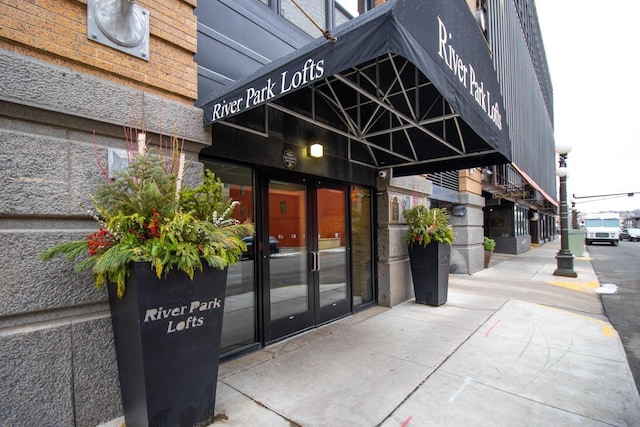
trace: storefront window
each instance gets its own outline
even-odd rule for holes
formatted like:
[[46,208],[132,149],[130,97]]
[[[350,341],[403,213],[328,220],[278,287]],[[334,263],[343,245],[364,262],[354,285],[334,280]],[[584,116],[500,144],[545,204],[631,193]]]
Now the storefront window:
[[336,6],[343,9],[353,17],[355,17],[361,14],[364,7],[364,0],[336,0]]
[[490,237],[513,237],[526,236],[530,235],[530,230],[529,209],[503,200],[503,206],[489,207],[487,231]]
[[372,216],[371,191],[365,188],[354,186],[351,190],[351,220],[352,272],[353,294],[353,306],[356,308],[365,304],[373,301],[372,246]]
[[335,9],[334,13],[335,21],[335,27],[362,14],[366,11],[365,6],[365,0],[335,0]]
[[[256,342],[256,297],[254,275],[255,270],[253,253],[252,236],[246,240],[249,250],[240,262],[228,268],[226,296],[225,302],[221,349],[221,353],[226,353]],[[222,163],[208,163],[204,165],[214,172],[224,185],[223,194],[226,199],[230,198],[241,203],[235,209],[233,217],[242,222],[249,220],[255,223],[254,208],[254,195],[251,169]]]
[[494,237],[514,237],[513,219],[514,217],[512,206],[506,206],[504,207],[491,207],[489,210],[489,218],[488,226],[489,236]]
[[514,212],[514,216],[515,232],[516,236],[525,236],[530,234],[529,230],[528,209],[520,206],[515,206]]

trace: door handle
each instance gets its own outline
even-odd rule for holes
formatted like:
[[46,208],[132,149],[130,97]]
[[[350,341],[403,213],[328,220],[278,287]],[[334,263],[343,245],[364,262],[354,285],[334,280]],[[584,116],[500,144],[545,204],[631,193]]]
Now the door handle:
[[318,272],[320,267],[319,262],[319,253],[315,251],[311,251],[310,253],[311,257],[311,271],[316,272],[317,270]]
[[310,263],[309,267],[311,272],[313,272],[317,271],[316,268],[316,253],[313,251],[309,251],[310,260],[309,258]]

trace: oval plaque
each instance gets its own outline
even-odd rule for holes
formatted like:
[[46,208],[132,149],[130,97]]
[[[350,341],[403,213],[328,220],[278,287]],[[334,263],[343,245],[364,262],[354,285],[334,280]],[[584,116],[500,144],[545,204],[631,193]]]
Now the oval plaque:
[[282,159],[285,166],[289,169],[291,169],[296,166],[297,162],[297,157],[294,151],[290,149],[285,149],[283,152]]

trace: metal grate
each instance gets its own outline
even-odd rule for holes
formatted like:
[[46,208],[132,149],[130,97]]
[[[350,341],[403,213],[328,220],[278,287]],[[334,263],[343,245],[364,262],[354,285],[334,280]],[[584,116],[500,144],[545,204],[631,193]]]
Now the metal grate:
[[447,172],[429,173],[427,175],[427,179],[432,180],[433,184],[438,186],[444,188],[455,191],[459,191],[459,171],[445,171]]

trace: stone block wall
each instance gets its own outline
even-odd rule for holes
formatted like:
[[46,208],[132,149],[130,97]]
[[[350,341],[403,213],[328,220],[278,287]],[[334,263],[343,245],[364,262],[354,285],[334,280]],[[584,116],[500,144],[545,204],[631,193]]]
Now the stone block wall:
[[378,279],[378,301],[380,305],[392,307],[414,297],[413,285],[409,262],[407,245],[405,239],[407,228],[403,216],[404,209],[414,205],[427,203],[427,198],[432,192],[432,183],[423,177],[410,177],[392,178],[387,176],[378,180],[377,215],[377,257]]
[[[123,126],[145,128],[152,143],[158,143],[161,134],[167,138],[175,132],[184,140],[188,158],[197,160],[197,153],[211,140],[203,126],[202,110],[185,103],[141,91],[46,61],[0,49],[0,176],[2,183],[0,191],[0,385],[0,425],[73,425],[92,426],[114,419],[122,414],[117,368],[106,289],[95,290],[90,274],[75,272],[74,265],[61,259],[44,263],[37,258],[41,251],[60,242],[79,239],[96,230],[97,225],[87,211],[91,204],[88,196],[103,178],[98,161],[106,168],[108,148],[126,148]],[[187,171],[186,182],[192,182],[201,174],[202,164],[195,162]]]
[[483,224],[484,220],[483,215],[483,208],[486,200],[481,196],[470,193],[464,193],[460,192],[460,202],[467,208],[463,217],[451,216],[450,221],[452,225],[455,237],[454,243],[452,248],[450,272],[460,274],[472,274],[484,268],[484,248],[483,241],[484,233]]
[[[404,222],[403,213],[404,209],[419,204],[428,204],[427,200],[433,192],[433,184],[424,177],[416,176],[412,177],[392,178],[378,178],[378,215],[377,246],[378,288],[379,292],[378,299],[380,305],[393,306],[413,298],[414,294],[406,241],[407,226]],[[486,200],[480,195],[468,192],[460,192],[460,204],[466,208],[463,216],[450,216],[450,222],[453,228],[455,238],[451,253],[450,273],[471,274],[484,268],[483,225],[483,208]]]

